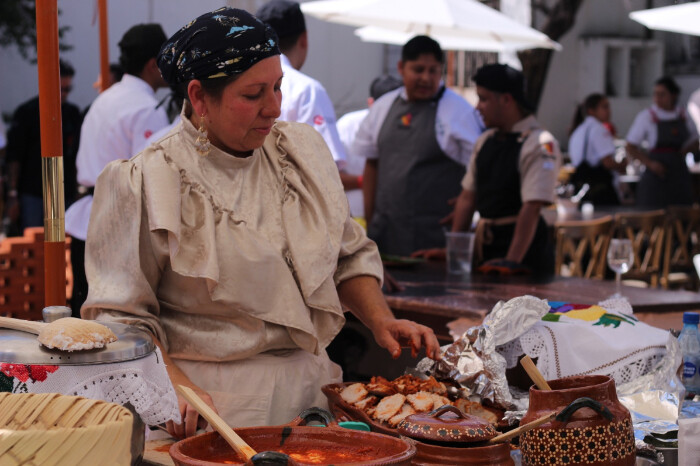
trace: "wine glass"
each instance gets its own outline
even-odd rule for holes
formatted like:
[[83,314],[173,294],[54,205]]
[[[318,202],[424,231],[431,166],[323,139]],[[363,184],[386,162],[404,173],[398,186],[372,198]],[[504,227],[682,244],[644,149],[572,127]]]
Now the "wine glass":
[[618,297],[622,296],[620,292],[621,288],[621,274],[628,272],[631,268],[634,262],[634,253],[631,239],[611,239],[610,242],[607,253],[607,261],[608,265],[616,274],[616,292],[613,296]]

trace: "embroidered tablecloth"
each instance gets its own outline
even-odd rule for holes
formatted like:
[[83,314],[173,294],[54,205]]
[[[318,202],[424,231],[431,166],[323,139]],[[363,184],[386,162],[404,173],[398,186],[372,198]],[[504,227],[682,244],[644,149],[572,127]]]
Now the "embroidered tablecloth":
[[668,332],[648,325],[635,318],[631,307],[625,299],[610,299],[595,305],[589,305],[549,301],[550,310],[543,318],[518,338],[496,349],[506,358],[509,369],[518,363],[518,358],[524,354],[537,359],[537,366],[547,380],[576,375],[606,375],[612,377],[618,385],[628,382],[646,373],[666,352]]
[[156,425],[171,420],[180,422],[177,397],[166,370],[160,350],[156,347],[155,351],[139,359],[124,362],[89,365],[28,365],[13,363],[0,363],[0,391],[18,393],[60,393],[66,395],[75,395],[124,405],[130,403],[146,425]]

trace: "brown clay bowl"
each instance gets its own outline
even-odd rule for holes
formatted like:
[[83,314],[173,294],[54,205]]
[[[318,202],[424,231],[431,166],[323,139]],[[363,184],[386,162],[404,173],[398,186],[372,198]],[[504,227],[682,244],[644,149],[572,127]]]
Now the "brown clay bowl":
[[[409,465],[416,452],[416,447],[400,439],[381,434],[346,429],[334,426],[323,427],[307,426],[291,426],[255,427],[236,429],[236,433],[257,452],[270,451],[280,451],[286,453],[298,464],[387,465]],[[214,431],[176,442],[170,449],[170,454],[176,466],[212,466],[224,464],[245,464],[244,460],[238,456],[220,435]],[[315,457],[319,462],[312,462]]]
[[482,466],[513,466],[514,462],[510,454],[511,450],[509,443],[502,443],[490,445],[473,446],[467,445],[457,447],[453,446],[434,444],[408,438],[401,436],[404,440],[415,445],[417,450],[416,454],[411,465],[418,466],[449,465]]

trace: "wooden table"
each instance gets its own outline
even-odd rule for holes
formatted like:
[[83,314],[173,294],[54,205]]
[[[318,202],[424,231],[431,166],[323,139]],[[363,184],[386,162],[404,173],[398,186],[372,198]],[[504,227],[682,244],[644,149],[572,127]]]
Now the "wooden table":
[[[602,281],[579,278],[551,277],[536,278],[529,276],[504,277],[474,274],[463,276],[450,276],[445,272],[445,262],[429,262],[409,268],[389,269],[390,273],[406,290],[384,295],[397,317],[412,319],[430,327],[443,339],[448,338],[446,323],[459,318],[472,319],[477,325],[497,302],[525,295],[530,295],[549,300],[583,304],[595,304],[614,294],[616,290],[614,281]],[[622,294],[627,297],[636,313],[665,313],[700,309],[700,293],[681,290],[672,291],[631,287],[622,285]]]

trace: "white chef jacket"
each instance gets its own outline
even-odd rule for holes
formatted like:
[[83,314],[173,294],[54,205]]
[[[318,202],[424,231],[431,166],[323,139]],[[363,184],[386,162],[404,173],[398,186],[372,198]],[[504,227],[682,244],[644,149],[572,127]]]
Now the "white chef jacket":
[[[657,137],[657,126],[654,122],[649,107],[638,113],[627,134],[626,141],[637,146],[641,146],[642,142],[646,141],[650,149],[656,147]],[[661,109],[654,104],[650,107],[656,115],[658,120],[663,121],[676,119],[681,115],[685,118],[685,122],[689,132],[689,137],[684,144],[698,138],[698,132],[692,119],[687,116],[681,107],[676,107],[673,111],[668,111]]]
[[293,68],[289,60],[285,55],[281,55],[281,64],[284,76],[281,86],[282,95],[281,112],[279,120],[305,123],[315,128],[322,136],[340,169],[345,167],[346,154],[338,133],[335,114],[332,102],[325,89],[321,83]]
[[[76,162],[78,182],[84,186],[90,187],[94,186],[98,176],[109,162],[120,159],[128,159],[142,150],[146,145],[146,140],[155,132],[170,124],[164,108],[156,108],[158,104],[153,88],[141,78],[126,73],[121,80],[100,94],[91,105],[82,126],[80,141]],[[68,234],[81,240],[86,240],[92,200],[92,196],[85,196],[72,204],[65,214],[65,229]]]
[[612,135],[606,127],[598,120],[594,117],[589,115],[575,130],[570,137],[568,149],[572,164],[577,167],[585,159],[592,167],[597,166],[602,159],[609,155],[614,155],[616,149]]
[[689,98],[687,106],[687,112],[691,117],[696,127],[696,130],[700,133],[700,115],[700,88],[699,90],[694,91]]
[[[345,172],[349,174],[358,176],[363,174],[365,162],[365,158],[355,153],[352,149],[352,144],[360,125],[369,112],[368,108],[344,114],[337,122],[337,128],[339,136],[346,151],[347,160],[346,161]],[[351,213],[353,217],[364,217],[363,193],[361,189],[355,189],[346,191]]]
[[[484,129],[476,110],[463,98],[450,89],[446,89],[438,104],[435,121],[435,129],[438,145],[448,157],[463,165],[468,166],[474,144]],[[385,94],[373,104],[368,115],[361,124],[352,147],[357,154],[368,159],[375,159],[379,158],[377,143],[379,133],[393,103],[397,97],[408,99],[404,86]]]

